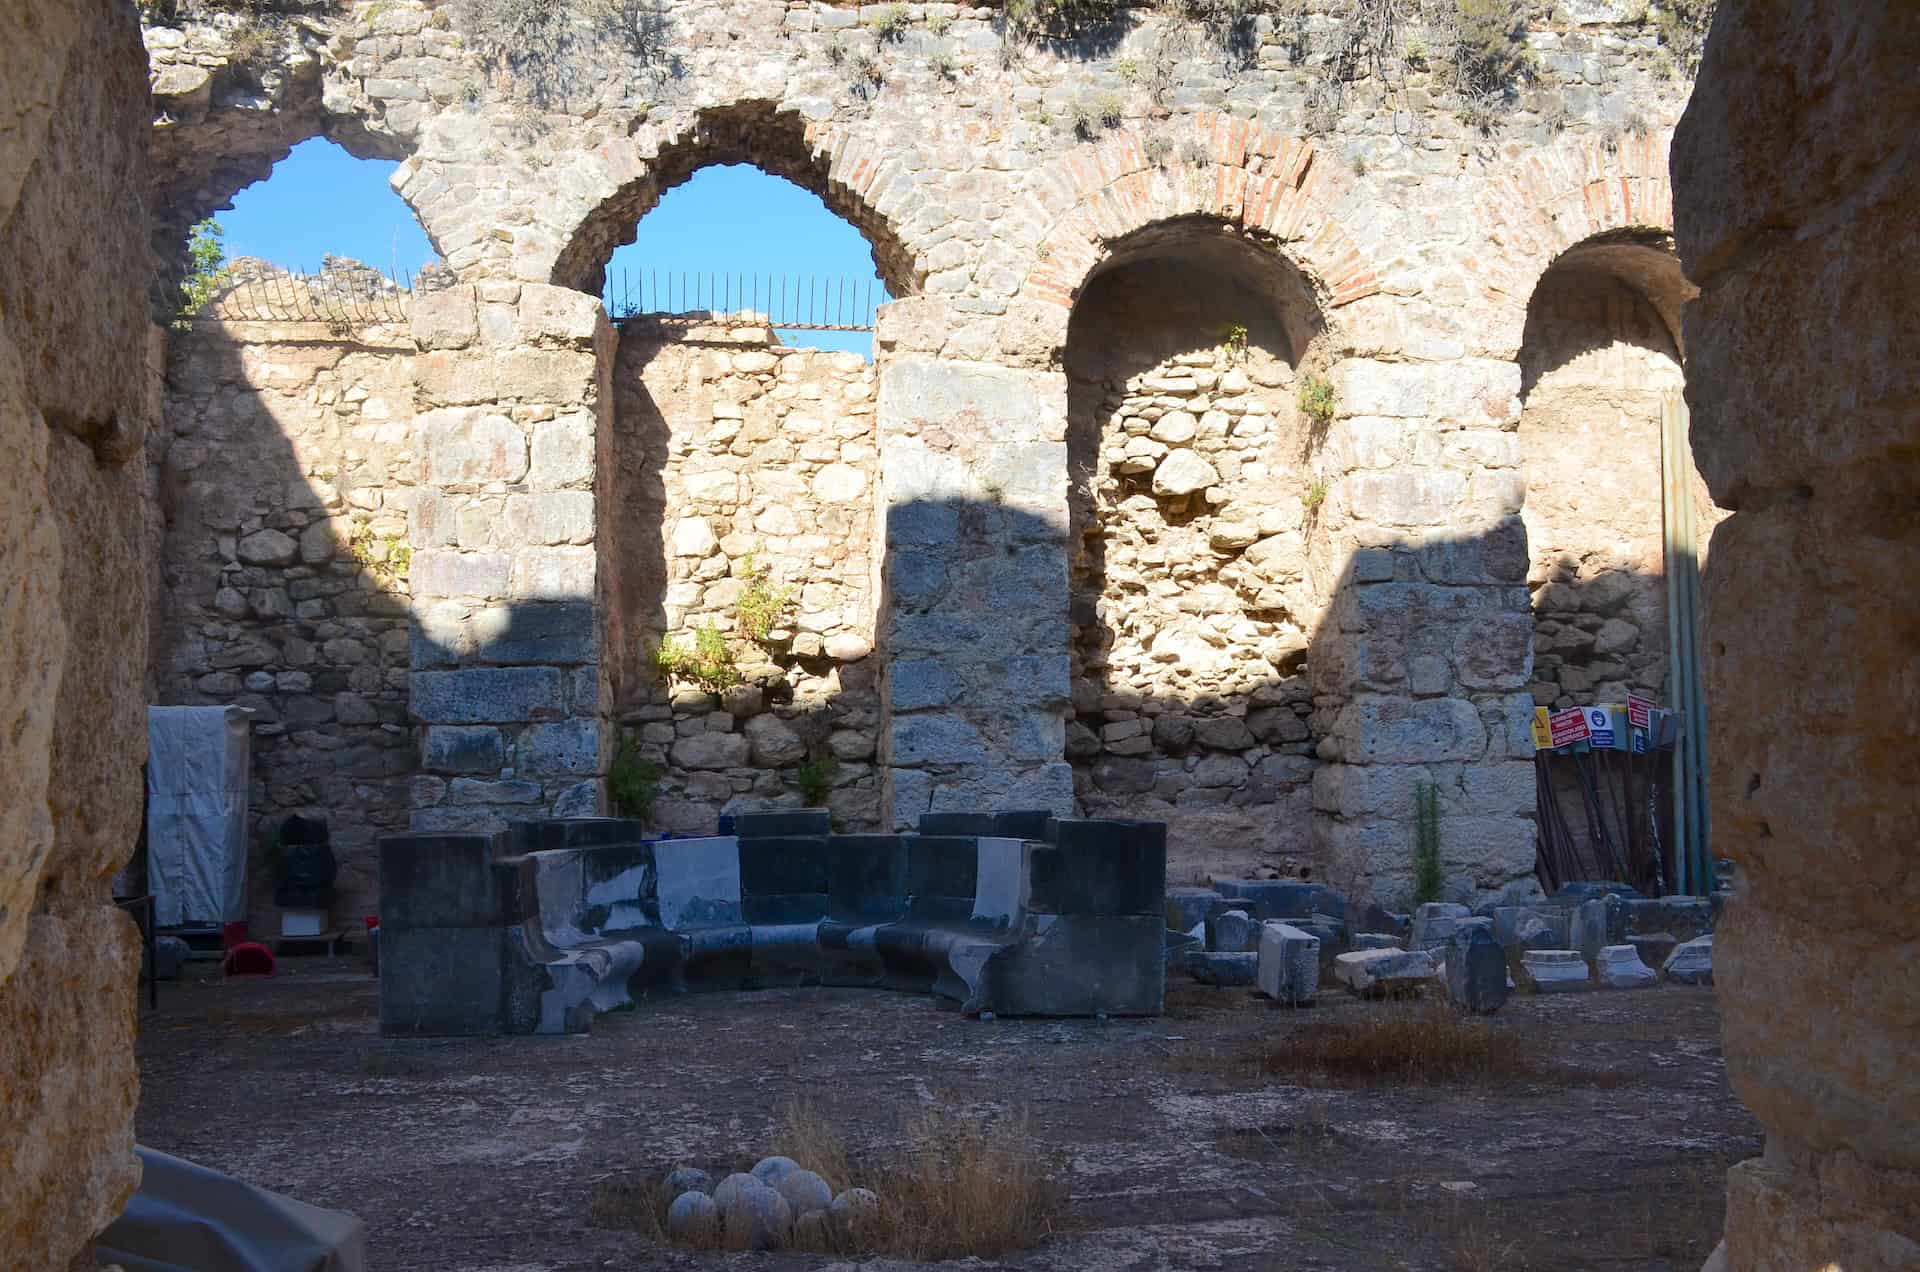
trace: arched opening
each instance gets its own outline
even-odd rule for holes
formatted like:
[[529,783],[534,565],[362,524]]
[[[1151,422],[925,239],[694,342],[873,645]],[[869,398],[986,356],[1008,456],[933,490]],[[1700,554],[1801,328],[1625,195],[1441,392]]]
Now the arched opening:
[[290,814],[325,818],[339,867],[330,920],[371,913],[377,900],[376,837],[407,829],[416,756],[408,712],[410,513],[415,482],[414,359],[406,281],[435,255],[410,208],[389,188],[392,161],[357,158],[329,140],[313,137],[285,151],[270,173],[252,158],[220,172],[255,180],[232,194],[203,189],[161,213],[163,226],[219,209],[221,262],[171,323],[161,424],[150,439],[162,525],[150,651],[156,702],[163,705],[238,705],[252,711],[249,912],[257,933],[280,932],[272,836]]
[[[1519,432],[1528,493],[1523,514],[1531,553],[1529,576],[1535,619],[1535,699],[1555,708],[1624,702],[1629,692],[1665,700],[1670,669],[1663,535],[1662,398],[1685,383],[1677,314],[1689,291],[1668,245],[1650,234],[1593,240],[1564,254],[1544,273],[1530,298],[1521,354],[1522,410]],[[1718,516],[1697,476],[1691,482],[1704,552],[1706,533]]]
[[[879,706],[874,667],[877,446],[871,324],[876,303],[917,285],[890,230],[851,193],[825,180],[825,159],[809,150],[798,117],[756,105],[708,114],[694,137],[664,150],[647,175],[602,208],[563,253],[555,281],[602,288],[620,335],[612,374],[613,440],[598,490],[608,515],[602,555],[613,712],[634,760],[658,772],[653,822],[670,831],[707,831],[731,807],[827,802],[847,830],[878,826],[879,783],[874,761]],[[720,655],[721,670],[691,666],[703,649]]]
[[1165,818],[1176,827],[1168,842],[1207,856],[1169,864],[1185,872],[1310,869],[1312,744],[1304,660],[1314,608],[1307,576],[1307,519],[1312,500],[1303,462],[1313,445],[1312,423],[1299,405],[1301,365],[1322,323],[1310,283],[1278,250],[1215,222],[1196,218],[1158,224],[1120,241],[1082,287],[1071,315],[1064,360],[1068,379],[1074,713],[1066,746],[1087,815]]

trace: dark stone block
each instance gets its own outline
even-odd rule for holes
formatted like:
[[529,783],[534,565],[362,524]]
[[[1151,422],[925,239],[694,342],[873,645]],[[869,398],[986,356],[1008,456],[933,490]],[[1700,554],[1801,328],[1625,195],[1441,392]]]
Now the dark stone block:
[[1011,1016],[1157,1015],[1162,1010],[1165,984],[1164,928],[1158,915],[1139,916],[1062,916],[1031,940],[1010,946],[987,962],[980,1000],[987,1009]]
[[828,841],[830,913],[836,920],[876,922],[896,920],[905,914],[907,899],[908,861],[907,840],[897,835],[832,836]]
[[498,851],[498,837],[489,834],[385,835],[379,841],[379,912],[384,929],[435,927],[497,927],[507,920],[492,866]]
[[1251,986],[1257,982],[1258,952],[1238,953],[1224,953],[1197,951],[1189,954],[1186,969],[1193,978],[1203,983],[1220,987]]
[[1004,810],[994,814],[993,836],[1033,841],[1045,840],[1050,824],[1054,819],[1051,811],[1040,809],[1036,810]]
[[543,818],[509,822],[506,832],[507,850],[516,854],[551,849],[596,847],[605,845],[645,843],[648,837],[644,822],[633,819],[595,818]]
[[965,898],[968,904],[968,914],[977,889],[979,848],[975,837],[913,836],[905,839],[907,855],[907,894],[916,903],[926,898]]
[[1623,882],[1605,881],[1575,881],[1563,885],[1554,895],[1555,900],[1577,903],[1609,895],[1617,895],[1628,898],[1640,898],[1642,894],[1632,886]]
[[756,926],[773,926],[817,923],[827,918],[829,901],[826,892],[814,893],[753,894],[742,896],[742,911],[747,923]]
[[732,834],[742,839],[774,837],[809,836],[826,836],[832,833],[832,813],[826,809],[800,809],[739,812],[732,814]]
[[741,896],[744,902],[747,897],[803,893],[825,894],[829,891],[828,840],[823,836],[786,836],[782,837],[742,838],[738,841]]
[[1032,860],[1031,905],[1035,912],[1089,915],[1150,915],[1165,923],[1165,824],[1160,822],[1055,819],[1053,847],[1035,851]]
[[963,837],[992,836],[997,834],[995,815],[989,813],[969,812],[931,812],[921,814],[918,820],[917,831],[922,836]]
[[502,1032],[503,930],[496,927],[392,927],[382,915],[379,985],[379,1017],[381,1034],[407,1036],[481,1036]]
[[1504,950],[1487,927],[1473,926],[1459,929],[1446,948],[1446,979],[1449,997],[1455,1005],[1472,1012],[1484,1014],[1497,1011],[1508,998],[1508,968]]
[[1411,916],[1390,911],[1375,901],[1370,899],[1356,903],[1349,901],[1346,919],[1350,931],[1385,934],[1404,939],[1411,927]]
[[1212,881],[1215,889],[1230,899],[1236,898],[1257,903],[1259,919],[1302,920],[1315,912],[1321,896],[1329,890],[1323,884],[1292,880],[1216,880]]
[[1683,942],[1712,931],[1715,923],[1714,907],[1710,899],[1685,896],[1669,896],[1655,899],[1630,899],[1627,904],[1627,930],[1629,934],[1648,933],[1668,933]]
[[1166,922],[1167,928],[1188,934],[1222,906],[1223,896],[1213,889],[1187,886],[1166,888]]

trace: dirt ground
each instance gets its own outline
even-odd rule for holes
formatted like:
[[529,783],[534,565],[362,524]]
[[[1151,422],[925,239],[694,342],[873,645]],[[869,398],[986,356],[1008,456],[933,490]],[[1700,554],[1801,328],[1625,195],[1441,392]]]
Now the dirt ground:
[[314,1203],[356,1212],[369,1226],[374,1267],[482,1272],[578,1272],[600,1268],[900,1269],[915,1265],[792,1254],[695,1255],[655,1245],[639,1232],[592,1218],[595,1197],[637,1172],[684,1163],[725,1171],[769,1153],[778,1119],[797,1096],[841,1123],[855,1149],[882,1150],[916,1113],[932,1103],[991,1116],[1024,1110],[1071,1196],[1050,1238],[1011,1258],[948,1265],[1034,1269],[1554,1269],[1697,1269],[1719,1238],[1726,1166],[1761,1150],[1759,1129],[1726,1084],[1714,991],[1685,987],[1512,999],[1491,1025],[1541,1042],[1546,1065],[1526,1080],[1484,1077],[1439,1084],[1267,1078],[1236,1057],[1262,1042],[1396,1008],[1325,992],[1311,1010],[1275,1009],[1247,990],[1208,989],[1176,976],[1159,1020],[970,1021],[925,998],[877,991],[809,988],[672,998],[599,1019],[590,1037],[391,1040],[377,1034],[374,981],[360,960],[288,959],[272,980],[220,981],[201,963],[188,983],[163,985],[158,1012],[141,1011],[139,1141]]

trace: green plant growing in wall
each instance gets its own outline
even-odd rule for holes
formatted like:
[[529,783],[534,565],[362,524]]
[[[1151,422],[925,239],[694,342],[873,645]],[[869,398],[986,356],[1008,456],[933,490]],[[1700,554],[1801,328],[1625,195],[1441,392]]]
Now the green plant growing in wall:
[[1654,19],[1659,39],[1685,68],[1689,77],[1697,72],[1701,53],[1717,6],[1717,0],[1663,0]]
[[936,14],[927,18],[926,25],[929,33],[936,37],[944,37],[951,28],[954,21],[953,16],[945,14]]
[[1229,321],[1221,324],[1216,329],[1221,348],[1231,361],[1239,361],[1246,356],[1249,328],[1243,323]]
[[1301,502],[1304,509],[1311,513],[1319,508],[1325,501],[1328,491],[1327,484],[1324,479],[1315,478],[1301,494]]
[[882,42],[898,41],[904,37],[910,26],[909,7],[903,3],[895,3],[887,6],[868,19],[864,25]]
[[798,766],[795,773],[796,781],[803,799],[808,807],[822,807],[826,805],[838,773],[839,761],[830,755],[824,755],[810,760]]
[[710,621],[694,629],[690,644],[669,636],[663,639],[654,651],[655,670],[661,679],[670,684],[676,681],[688,682],[709,693],[719,693],[740,683],[742,679],[724,632]]
[[939,78],[951,81],[957,78],[959,71],[959,64],[952,54],[941,50],[929,58],[929,68]]
[[1337,409],[1337,393],[1332,383],[1323,377],[1310,373],[1302,378],[1296,399],[1300,410],[1316,427],[1323,428],[1331,422]]
[[630,733],[624,733],[621,738],[608,771],[607,785],[610,807],[615,816],[648,821],[659,793],[659,780],[663,773],[659,765],[641,753],[637,739]]
[[370,522],[364,518],[355,518],[349,529],[346,544],[348,555],[382,586],[390,586],[407,579],[410,569],[412,550],[398,534],[376,535]]
[[740,633],[755,644],[765,645],[771,632],[792,603],[796,590],[790,586],[775,587],[770,581],[770,570],[764,566],[756,566],[753,552],[742,560],[741,576],[745,585],[736,603],[736,617]]
[[1417,904],[1440,900],[1443,881],[1440,851],[1440,818],[1438,785],[1431,783],[1417,783],[1415,789],[1415,839],[1413,859],[1413,900]]
[[229,276],[222,242],[223,228],[209,217],[193,226],[187,242],[187,270],[177,289],[177,302],[170,324],[177,329],[186,329],[193,317],[208,305],[225,285]]
[[1172,159],[1175,149],[1173,141],[1164,135],[1156,133],[1145,138],[1142,144],[1143,156],[1156,167],[1164,167]]

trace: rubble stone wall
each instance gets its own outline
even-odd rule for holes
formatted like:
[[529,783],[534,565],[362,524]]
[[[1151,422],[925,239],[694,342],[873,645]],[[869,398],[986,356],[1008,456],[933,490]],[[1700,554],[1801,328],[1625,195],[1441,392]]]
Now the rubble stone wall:
[[[743,802],[755,807],[799,804],[797,769],[809,763],[832,768],[830,806],[843,830],[877,826],[878,786],[874,765],[879,710],[872,653],[875,613],[875,373],[858,353],[782,347],[761,327],[676,329],[635,319],[622,325],[615,371],[615,460],[606,490],[620,524],[609,567],[617,596],[619,647],[614,710],[645,756],[663,769],[653,822],[666,831],[711,833],[717,814]],[[718,694],[658,675],[651,656],[664,638],[685,647],[707,625],[727,634],[743,682]],[[781,603],[763,641],[742,631],[741,600],[754,597]]]
[[1314,497],[1311,422],[1301,414],[1290,340],[1269,299],[1226,276],[1174,257],[1125,266],[1094,280],[1076,309],[1067,356],[1073,477],[1074,718],[1067,724],[1066,753],[1075,766],[1076,793],[1090,816],[1151,817],[1169,822],[1170,863],[1177,875],[1242,877],[1264,866],[1292,875],[1316,873],[1310,781],[1317,762],[1309,722],[1312,694],[1303,663],[1319,600],[1306,576],[1305,525]]
[[66,1268],[121,1209],[140,1179],[132,1141],[138,1082],[133,1047],[140,948],[134,923],[112,903],[111,880],[138,838],[145,739],[144,682],[149,566],[146,473],[138,460],[152,415],[155,360],[145,298],[148,110],[138,27],[133,7],[95,0],[0,6],[0,474],[0,739],[0,1072],[0,1267]]
[[153,648],[158,702],[173,705],[239,705],[252,711],[250,911],[261,931],[278,931],[268,842],[283,818],[295,813],[326,818],[338,863],[336,914],[354,919],[377,910],[374,838],[408,828],[409,778],[418,761],[407,710],[409,642],[408,522],[419,465],[414,429],[414,341],[405,323],[343,329],[320,322],[247,321],[210,316],[171,337],[164,418],[149,447],[165,528],[159,566],[165,592]]
[[1735,891],[1716,933],[1715,967],[1729,1079],[1768,1133],[1764,1155],[1730,1171],[1724,1246],[1714,1266],[1756,1272],[1832,1267],[1877,1272],[1920,1265],[1920,1031],[1910,969],[1920,965],[1920,849],[1909,829],[1920,817],[1920,740],[1912,726],[1920,621],[1911,580],[1920,569],[1920,363],[1907,353],[1920,341],[1920,164],[1912,124],[1920,114],[1920,10],[1901,4],[1836,5],[1722,0],[1696,93],[1675,143],[1677,242],[1700,297],[1686,312],[1695,457],[1717,503],[1734,511],[1718,531],[1703,583],[1714,847],[1739,862]]

